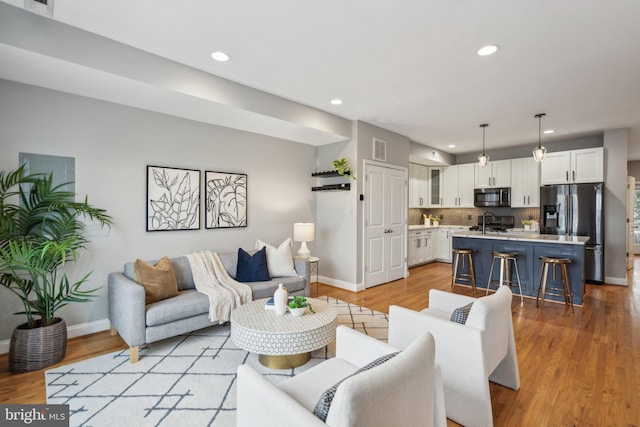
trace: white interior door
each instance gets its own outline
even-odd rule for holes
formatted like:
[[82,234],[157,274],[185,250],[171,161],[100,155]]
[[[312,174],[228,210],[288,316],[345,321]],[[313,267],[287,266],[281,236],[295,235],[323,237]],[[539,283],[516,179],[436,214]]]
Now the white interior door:
[[365,180],[364,234],[365,242],[364,248],[365,288],[388,282],[404,277],[406,272],[406,215],[407,173],[406,169],[398,169],[368,164],[365,167]]
[[627,231],[627,269],[629,270],[633,268],[635,251],[634,245],[635,241],[634,230],[634,219],[635,177],[628,176],[627,189],[627,225],[626,223]]

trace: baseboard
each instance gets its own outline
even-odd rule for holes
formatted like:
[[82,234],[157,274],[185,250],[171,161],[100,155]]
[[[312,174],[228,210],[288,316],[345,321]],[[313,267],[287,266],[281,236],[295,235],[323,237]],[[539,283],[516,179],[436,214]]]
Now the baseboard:
[[627,280],[625,276],[625,278],[615,277],[606,277],[605,275],[605,284],[628,286]]
[[319,276],[319,281],[324,284],[354,292],[356,292],[364,290],[363,286],[356,284],[327,277],[325,276]]
[[[108,319],[103,319],[96,321],[77,325],[69,326],[67,328],[67,339],[90,334],[110,329],[110,323]],[[4,354],[9,352],[10,346],[10,339],[0,341],[0,354]]]

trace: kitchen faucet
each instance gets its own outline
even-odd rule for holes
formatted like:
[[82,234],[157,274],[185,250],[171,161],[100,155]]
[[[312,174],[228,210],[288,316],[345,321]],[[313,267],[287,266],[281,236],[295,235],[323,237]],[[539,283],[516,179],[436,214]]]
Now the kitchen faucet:
[[486,216],[489,215],[493,217],[494,215],[491,211],[487,211],[483,213],[482,218],[482,234],[486,234]]

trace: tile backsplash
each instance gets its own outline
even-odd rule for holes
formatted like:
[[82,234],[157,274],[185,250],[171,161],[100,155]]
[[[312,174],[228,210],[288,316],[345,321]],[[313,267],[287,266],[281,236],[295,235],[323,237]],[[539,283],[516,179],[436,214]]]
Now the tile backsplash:
[[423,208],[425,209],[409,208],[409,225],[423,224],[422,214],[437,216],[441,218],[440,225],[459,225],[470,226],[477,225],[477,217],[481,215],[488,210],[492,212],[497,216],[504,216],[513,215],[514,219],[515,227],[521,227],[521,220],[528,219],[539,220],[539,208],[493,208],[489,209],[483,208]]

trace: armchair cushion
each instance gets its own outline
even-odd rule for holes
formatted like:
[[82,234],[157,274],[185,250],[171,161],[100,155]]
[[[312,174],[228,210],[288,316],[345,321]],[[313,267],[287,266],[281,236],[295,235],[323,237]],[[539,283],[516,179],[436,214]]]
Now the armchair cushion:
[[456,308],[452,313],[450,319],[451,321],[456,322],[461,324],[465,324],[467,320],[473,304],[473,302],[464,306]]
[[238,256],[236,276],[236,280],[242,282],[251,282],[268,281],[271,279],[267,265],[266,251],[264,247],[251,255],[239,247],[238,252]]
[[394,352],[380,357],[359,369],[352,374],[344,378],[325,391],[321,396],[313,411],[314,414],[323,421],[326,421],[330,408],[330,406],[340,384],[347,379],[357,374],[381,365],[398,354],[398,352]]

